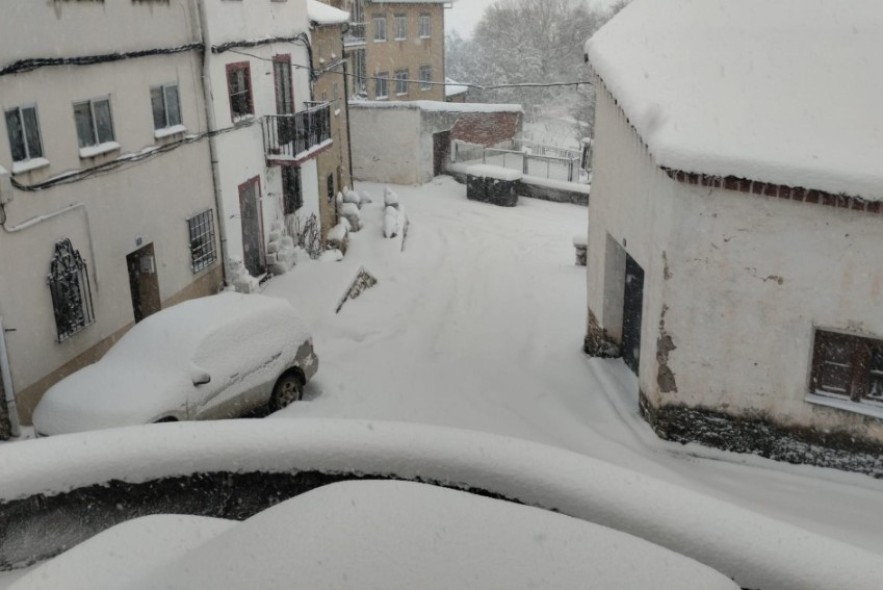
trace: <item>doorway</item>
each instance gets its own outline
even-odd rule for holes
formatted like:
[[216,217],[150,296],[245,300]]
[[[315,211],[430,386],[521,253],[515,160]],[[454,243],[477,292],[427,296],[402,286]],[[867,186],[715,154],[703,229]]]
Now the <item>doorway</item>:
[[261,209],[259,201],[260,196],[259,177],[255,177],[239,186],[240,211],[243,249],[243,260],[246,270],[254,277],[260,277],[264,272],[264,255],[262,245],[263,240],[262,233]]
[[622,357],[626,365],[637,375],[639,371],[641,340],[641,327],[643,303],[644,271],[630,255],[626,254],[626,260],[623,301],[622,342]]
[[161,302],[153,243],[151,243],[129,254],[126,258],[134,318],[136,323],[161,309]]
[[445,173],[447,161],[450,157],[451,131],[433,133],[433,176],[438,176]]

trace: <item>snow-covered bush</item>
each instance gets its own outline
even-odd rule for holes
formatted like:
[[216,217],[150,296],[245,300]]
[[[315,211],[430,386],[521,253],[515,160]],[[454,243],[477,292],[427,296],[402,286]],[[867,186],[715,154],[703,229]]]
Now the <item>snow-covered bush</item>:
[[359,207],[355,203],[344,202],[339,209],[339,216],[347,220],[350,226],[350,231],[357,232],[361,229],[361,219]]
[[326,237],[326,245],[329,250],[335,250],[341,252],[342,254],[346,252],[348,242],[349,224],[346,219],[342,219],[340,223],[333,227],[328,233]]

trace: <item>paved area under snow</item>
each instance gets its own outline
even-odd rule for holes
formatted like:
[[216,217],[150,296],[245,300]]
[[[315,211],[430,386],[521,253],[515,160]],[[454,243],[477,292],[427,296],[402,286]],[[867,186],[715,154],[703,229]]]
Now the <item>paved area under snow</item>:
[[[306,400],[271,416],[275,418],[333,417],[412,421],[488,431],[562,447],[652,475],[883,554],[883,483],[865,476],[811,467],[782,464],[755,457],[660,441],[637,413],[637,383],[621,362],[590,359],[581,353],[585,316],[585,268],[574,266],[573,235],[586,232],[586,208],[522,198],[518,207],[509,209],[465,200],[465,187],[444,176],[423,187],[394,187],[412,222],[403,253],[395,240],[382,239],[382,185],[360,184],[376,201],[361,210],[365,229],[353,235],[345,261],[307,263],[267,284],[264,293],[288,298],[310,322],[321,363],[319,373],[307,387]],[[377,278],[379,284],[334,314],[341,297],[361,266]]]

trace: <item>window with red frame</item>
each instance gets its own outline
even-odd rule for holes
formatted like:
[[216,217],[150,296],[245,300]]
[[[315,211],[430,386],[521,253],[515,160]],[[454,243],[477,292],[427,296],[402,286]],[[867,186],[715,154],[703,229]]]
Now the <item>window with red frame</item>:
[[252,90],[249,62],[239,62],[226,65],[228,89],[232,119],[235,120],[254,114]]

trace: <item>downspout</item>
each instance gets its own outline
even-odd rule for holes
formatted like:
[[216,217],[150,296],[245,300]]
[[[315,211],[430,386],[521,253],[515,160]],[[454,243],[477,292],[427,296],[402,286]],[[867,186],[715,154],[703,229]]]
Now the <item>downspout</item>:
[[198,13],[199,39],[204,45],[202,53],[202,83],[206,122],[208,130],[208,137],[212,180],[214,197],[218,220],[218,233],[220,245],[224,283],[228,284],[229,275],[228,262],[229,258],[228,253],[226,217],[220,180],[217,141],[215,134],[216,130],[215,112],[213,107],[210,65],[211,45],[209,37],[208,19],[204,0],[196,0]]
[[0,375],[2,379],[5,401],[10,428],[10,433],[12,437],[19,437],[21,434],[20,421],[18,413],[10,370],[10,365],[9,361],[2,316],[0,316]]
[[[348,77],[349,79],[348,64],[348,60],[343,60],[343,76],[345,89],[344,90],[344,106],[346,117],[347,145],[348,155],[348,166],[350,178],[350,184],[354,185],[352,147],[350,121],[349,98],[350,99]],[[349,25],[347,22],[341,29],[341,41],[342,53],[346,55],[345,36],[349,29]],[[350,186],[351,190],[355,190],[354,186]],[[335,208],[336,206],[336,198],[335,200]]]

